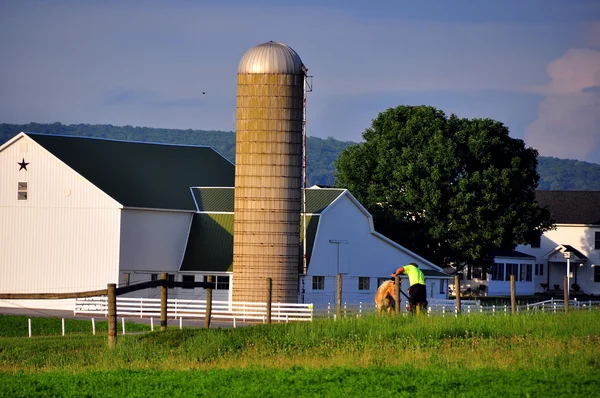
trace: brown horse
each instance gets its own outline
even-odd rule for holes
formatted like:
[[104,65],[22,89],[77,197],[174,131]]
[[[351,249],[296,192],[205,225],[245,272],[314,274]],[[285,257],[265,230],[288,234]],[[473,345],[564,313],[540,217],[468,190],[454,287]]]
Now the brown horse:
[[395,283],[391,280],[387,280],[380,285],[377,290],[375,297],[375,301],[377,309],[378,315],[381,315],[383,311],[387,311],[388,314],[392,313],[393,310],[398,303],[399,306],[399,301],[396,295]]

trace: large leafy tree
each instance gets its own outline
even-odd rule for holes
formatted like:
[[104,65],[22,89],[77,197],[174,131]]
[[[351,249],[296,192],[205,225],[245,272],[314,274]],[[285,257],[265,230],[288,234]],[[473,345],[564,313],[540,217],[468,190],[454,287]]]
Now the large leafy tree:
[[345,149],[336,162],[336,185],[348,188],[357,199],[373,214],[376,227],[383,234],[441,266],[484,263],[488,262],[492,251],[499,248],[514,248],[517,244],[530,242],[533,234],[540,233],[552,227],[549,211],[538,206],[534,198],[539,177],[536,171],[538,152],[534,149],[525,147],[524,141],[510,137],[508,128],[501,123],[490,119],[461,119],[452,114],[449,118],[440,110],[426,106],[399,106],[380,113],[363,135],[364,142]]

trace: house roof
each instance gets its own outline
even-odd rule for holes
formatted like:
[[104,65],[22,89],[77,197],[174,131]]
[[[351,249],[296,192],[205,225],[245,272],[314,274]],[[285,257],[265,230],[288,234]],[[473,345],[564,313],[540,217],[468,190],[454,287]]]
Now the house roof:
[[[212,188],[208,187],[193,187],[192,192],[199,212],[234,212],[234,187],[228,187]],[[341,195],[344,193],[345,189],[334,189],[308,188],[306,191],[306,214],[319,214],[330,205]]]
[[[225,213],[196,213],[193,218],[189,238],[181,268],[181,271],[191,271],[218,272],[233,271],[233,246],[234,216],[232,212]],[[309,265],[320,217],[316,215],[307,216],[307,263]],[[301,232],[300,237],[298,256],[299,273],[303,274],[303,235]],[[300,227],[302,232],[304,223],[304,217],[300,217]]]
[[552,256],[557,252],[566,253],[568,252],[574,254],[577,259],[580,260],[587,260],[588,258],[582,253],[578,250],[573,247],[574,246],[561,244],[556,247],[549,252],[543,257],[548,258]]
[[525,253],[514,250],[506,249],[498,249],[496,250],[495,250],[490,253],[493,257],[498,258],[496,257],[511,258],[534,259],[537,257]]
[[538,190],[536,193],[536,201],[543,207],[548,206],[552,217],[557,224],[573,224],[600,225],[600,191],[546,191]]
[[185,210],[196,210],[195,204],[189,190],[193,186],[234,186],[234,165],[210,147],[161,144],[109,140],[81,137],[26,133],[32,139],[50,152],[56,157],[125,207]]

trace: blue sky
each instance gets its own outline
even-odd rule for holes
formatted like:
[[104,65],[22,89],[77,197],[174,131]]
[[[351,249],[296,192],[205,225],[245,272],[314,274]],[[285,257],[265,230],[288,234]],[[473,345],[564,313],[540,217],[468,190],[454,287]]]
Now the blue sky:
[[507,124],[514,138],[524,139],[526,144],[539,150],[541,155],[600,163],[600,0],[480,0],[364,1],[360,0],[252,1],[27,1],[0,1],[0,123],[50,122],[104,124],[229,131],[234,129],[237,66],[246,49],[270,40],[286,43],[296,50],[314,78],[308,101],[308,135],[360,142],[363,132],[379,112],[398,105],[430,105],[462,117],[492,118]]

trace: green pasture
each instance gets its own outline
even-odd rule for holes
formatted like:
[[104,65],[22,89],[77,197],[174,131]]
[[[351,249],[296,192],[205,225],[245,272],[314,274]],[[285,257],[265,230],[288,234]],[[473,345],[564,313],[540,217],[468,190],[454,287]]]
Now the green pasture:
[[177,396],[370,396],[386,394],[390,396],[594,396],[600,389],[600,310],[563,313],[546,313],[511,315],[473,315],[454,317],[367,317],[285,324],[261,325],[231,329],[171,328],[165,332],[159,331],[118,336],[117,347],[108,349],[105,329],[94,336],[89,333],[75,333],[69,336],[4,337],[14,316],[0,316],[0,396],[149,396],[153,394]]

